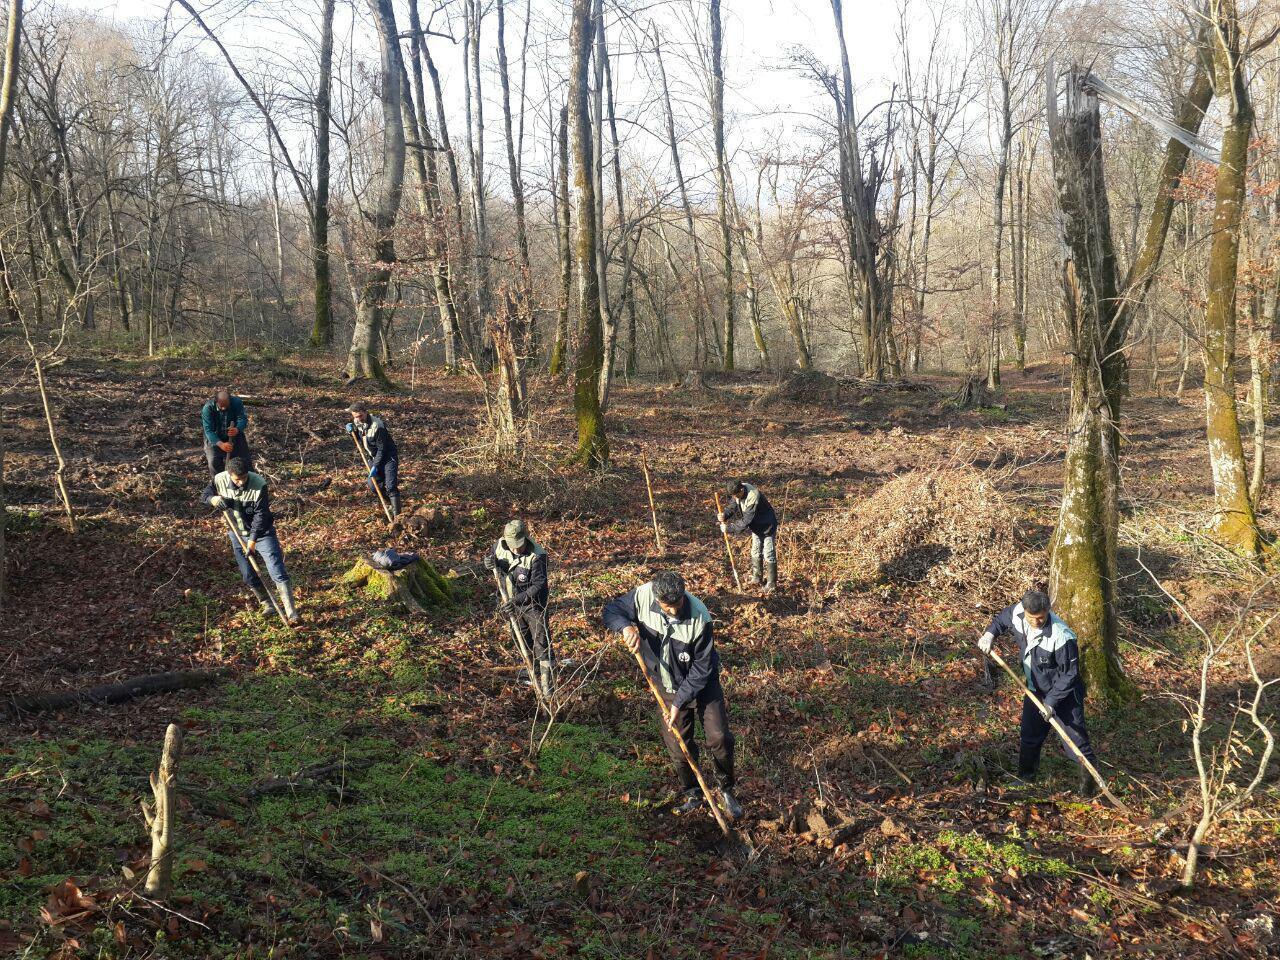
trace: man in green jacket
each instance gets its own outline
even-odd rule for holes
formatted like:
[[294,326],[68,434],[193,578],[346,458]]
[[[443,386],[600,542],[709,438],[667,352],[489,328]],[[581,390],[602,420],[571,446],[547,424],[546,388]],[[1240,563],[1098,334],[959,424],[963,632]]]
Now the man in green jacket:
[[204,491],[202,499],[206,504],[229,515],[236,529],[235,533],[228,531],[232,549],[244,582],[251,590],[264,611],[270,608],[270,602],[262,581],[249,562],[247,555],[256,553],[266,565],[269,574],[277,588],[283,612],[291,625],[301,621],[294,605],[291,581],[285,565],[283,553],[277,537],[270,505],[270,495],[266,478],[252,472],[240,458],[230,458],[225,471],[218,473]]

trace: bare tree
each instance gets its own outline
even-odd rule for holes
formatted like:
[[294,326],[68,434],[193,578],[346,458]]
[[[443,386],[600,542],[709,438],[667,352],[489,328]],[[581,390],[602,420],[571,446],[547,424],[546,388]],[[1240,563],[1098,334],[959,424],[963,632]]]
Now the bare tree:
[[366,377],[385,382],[386,376],[378,353],[383,327],[388,286],[395,260],[394,230],[402,196],[406,150],[401,100],[404,67],[402,62],[392,0],[369,0],[369,8],[376,21],[381,58],[380,101],[382,118],[381,167],[375,205],[370,217],[373,234],[369,261],[361,272],[356,322],[347,362],[347,376],[351,379]]

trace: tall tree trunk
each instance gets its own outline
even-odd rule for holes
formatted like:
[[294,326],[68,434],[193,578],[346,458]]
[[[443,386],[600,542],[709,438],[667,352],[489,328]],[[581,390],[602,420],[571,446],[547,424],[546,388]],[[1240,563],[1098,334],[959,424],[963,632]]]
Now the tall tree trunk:
[[383,131],[381,150],[381,167],[375,207],[371,217],[374,234],[370,262],[362,271],[356,321],[347,363],[347,376],[352,379],[364,377],[386,382],[386,375],[378,356],[387,289],[396,255],[393,233],[402,196],[406,149],[401,101],[403,67],[392,0],[368,0],[378,28],[381,66],[380,90]]
[[319,78],[316,102],[316,181],[311,213],[311,236],[315,309],[311,340],[313,347],[326,347],[331,344],[333,336],[332,305],[332,283],[329,248],[330,142],[333,34],[336,0],[324,0],[323,4]]
[[1001,133],[993,196],[993,208],[992,219],[994,240],[990,282],[990,325],[988,351],[987,388],[994,389],[1000,385],[1000,370],[1002,287],[1002,252],[1004,221],[1004,201],[1012,135],[1012,114],[1010,82],[1007,76],[1001,75],[1000,80],[1000,113]]
[[1214,528],[1217,539],[1234,551],[1246,557],[1256,557],[1259,546],[1258,532],[1249,493],[1235,393],[1236,296],[1240,238],[1245,198],[1249,140],[1254,117],[1242,61],[1239,19],[1235,0],[1214,0],[1210,12],[1216,23],[1214,54],[1218,91],[1224,97],[1228,121],[1224,134],[1215,190],[1215,205],[1208,268],[1208,297],[1205,314],[1204,357],[1205,368],[1204,387],[1208,449],[1214,485]]
[[735,294],[732,233],[729,219],[730,197],[730,180],[725,145],[724,116],[724,85],[721,12],[720,0],[710,0],[711,82],[711,111],[717,173],[717,207],[722,249],[722,273],[724,288],[724,340],[723,369],[734,370]]
[[516,342],[517,356],[521,353],[536,356],[538,348],[533,303],[533,280],[526,224],[524,192],[516,137],[514,131],[508,64],[505,41],[505,0],[497,0],[497,48],[510,185],[516,223],[516,241],[518,258],[520,299],[518,313],[520,326]]
[[1063,494],[1058,523],[1051,542],[1051,589],[1055,605],[1080,637],[1082,668],[1088,685],[1110,703],[1125,699],[1132,689],[1121,668],[1117,652],[1115,615],[1119,472],[1117,458],[1118,419],[1123,379],[1123,353],[1115,347],[1124,343],[1127,333],[1114,325],[1119,297],[1117,270],[1102,163],[1102,144],[1097,96],[1083,87],[1082,74],[1073,69],[1066,77],[1066,96],[1059,115],[1054,85],[1049,85],[1049,118],[1053,165],[1068,255],[1063,268],[1064,302],[1071,348],[1071,402]]
[[[8,18],[3,78],[0,82],[0,189],[3,185],[6,166],[8,135],[12,119],[21,45],[23,9],[23,0],[10,0]],[[7,594],[7,582],[5,574],[7,562],[7,496],[5,484],[5,452],[3,420],[0,416],[0,608],[4,605]],[[0,262],[6,303],[11,313],[16,312],[6,265]]]
[[[1121,669],[1117,653],[1116,612],[1119,473],[1119,418],[1125,378],[1125,348],[1130,328],[1159,262],[1189,151],[1178,139],[1168,141],[1144,242],[1123,285],[1119,287],[1103,171],[1098,98],[1085,89],[1083,73],[1075,68],[1066,76],[1066,104],[1059,116],[1055,78],[1048,77],[1048,113],[1053,166],[1069,257],[1064,266],[1064,303],[1072,349],[1071,422],[1059,521],[1050,546],[1050,581],[1055,603],[1082,639],[1082,666],[1087,683],[1107,701],[1125,700],[1133,688]],[[1195,47],[1195,72],[1179,112],[1179,124],[1193,135],[1199,130],[1209,99],[1203,33]]]
[[659,38],[655,27],[654,32],[654,53],[662,88],[667,139],[687,233],[689,237],[693,253],[694,289],[694,317],[695,339],[701,339],[706,327],[709,299],[703,267],[702,252],[692,213],[692,209],[683,172],[675,126],[671,97]]
[[425,91],[420,60],[417,56],[411,58],[414,66],[412,85],[407,74],[403,76],[403,110],[406,128],[414,143],[413,157],[418,189],[418,206],[441,324],[445,370],[451,374],[458,371],[457,344],[458,318],[450,281],[447,249],[441,241],[443,215],[435,156],[436,148],[425,115]]
[[599,278],[597,272],[597,202],[588,77],[595,26],[592,21],[593,0],[573,0],[570,44],[572,57],[569,94],[570,120],[573,133],[574,187],[577,221],[576,254],[579,285],[579,332],[576,357],[574,407],[580,437],[575,462],[603,467],[608,461],[608,447],[599,400],[599,379],[604,359]]
[[567,102],[559,111],[559,124],[557,140],[558,162],[556,195],[559,214],[557,224],[558,248],[560,255],[560,290],[556,334],[550,361],[550,374],[554,377],[559,377],[564,370],[569,338],[569,305],[571,293],[573,252],[570,234],[571,226],[571,209],[569,199],[568,107]]
[[464,50],[464,78],[466,82],[465,110],[471,177],[472,222],[474,237],[474,252],[473,267],[479,316],[482,329],[488,321],[492,306],[492,296],[490,274],[490,249],[487,215],[487,199],[485,186],[483,97],[480,67],[481,23],[483,12],[479,0],[464,0],[466,31],[466,44]]

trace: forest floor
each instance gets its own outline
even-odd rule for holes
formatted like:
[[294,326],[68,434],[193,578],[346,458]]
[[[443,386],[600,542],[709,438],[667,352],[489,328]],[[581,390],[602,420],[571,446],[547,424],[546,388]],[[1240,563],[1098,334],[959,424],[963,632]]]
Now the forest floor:
[[[1255,584],[1200,533],[1210,489],[1198,395],[1132,398],[1125,413],[1122,656],[1140,696],[1120,709],[1089,701],[1090,733],[1118,794],[1161,828],[1072,797],[1073,769],[1052,743],[1036,786],[1012,784],[1019,700],[1006,684],[985,688],[974,642],[992,612],[1017,597],[1038,568],[1057,511],[1066,394],[1057,368],[1010,374],[999,409],[948,410],[954,380],[922,376],[907,389],[847,385],[836,394],[752,406],[772,381],[744,374],[699,390],[620,383],[608,418],[614,463],[604,475],[559,469],[575,438],[564,390],[534,382],[535,433],[524,465],[495,469],[476,381],[395,371],[400,390],[370,399],[400,442],[402,486],[416,516],[411,534],[388,534],[341,425],[354,393],[323,364],[243,351],[217,362],[196,351],[147,361],[105,355],[58,365],[48,377],[81,530],[70,535],[56,499],[40,399],[25,385],[7,398],[10,599],[0,626],[2,695],[73,689],[166,670],[229,667],[226,681],[204,689],[0,719],[0,953],[37,957],[556,957],[625,958],[1263,956],[1276,949],[1280,796],[1274,771],[1257,804],[1213,835],[1194,892],[1176,886],[1197,793],[1183,711],[1172,695],[1195,691],[1199,648],[1188,615],[1225,630]],[[737,748],[744,835],[756,854],[722,842],[711,817],[671,818],[672,780],[647,691],[627,653],[602,633],[601,605],[664,567],[678,569],[713,612]],[[223,382],[250,400],[249,442],[273,486],[281,537],[306,623],[292,632],[250,610],[219,524],[197,500],[206,482],[198,407]],[[542,733],[479,562],[506,520],[519,513],[551,555],[553,636],[585,682],[536,755],[530,746]],[[734,589],[714,517],[713,492],[733,475],[758,482],[782,514],[782,590],[770,599]],[[164,907],[121,895],[141,884],[151,847],[139,809],[169,721],[185,727],[174,895]],[[341,581],[362,554],[385,544],[417,550],[453,580],[457,604],[422,617],[371,602]],[[656,553],[639,451],[648,452],[666,552]],[[1212,702],[1224,719],[1241,664],[1214,672]],[[1137,561],[1188,607],[1180,613]],[[1261,651],[1275,674],[1275,638]]]

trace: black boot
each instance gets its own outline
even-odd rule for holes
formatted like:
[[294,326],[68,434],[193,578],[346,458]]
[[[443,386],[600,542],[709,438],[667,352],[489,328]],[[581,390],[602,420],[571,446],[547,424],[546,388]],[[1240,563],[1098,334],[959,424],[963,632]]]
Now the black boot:
[[1034,781],[1038,770],[1040,751],[1020,746],[1018,762],[1018,778],[1028,783]]
[[394,493],[389,496],[390,512],[393,519],[399,517],[401,511],[400,500],[400,496],[398,493]]
[[767,571],[764,589],[765,593],[770,594],[776,590],[777,582],[777,564],[776,560],[772,560],[767,565]]

